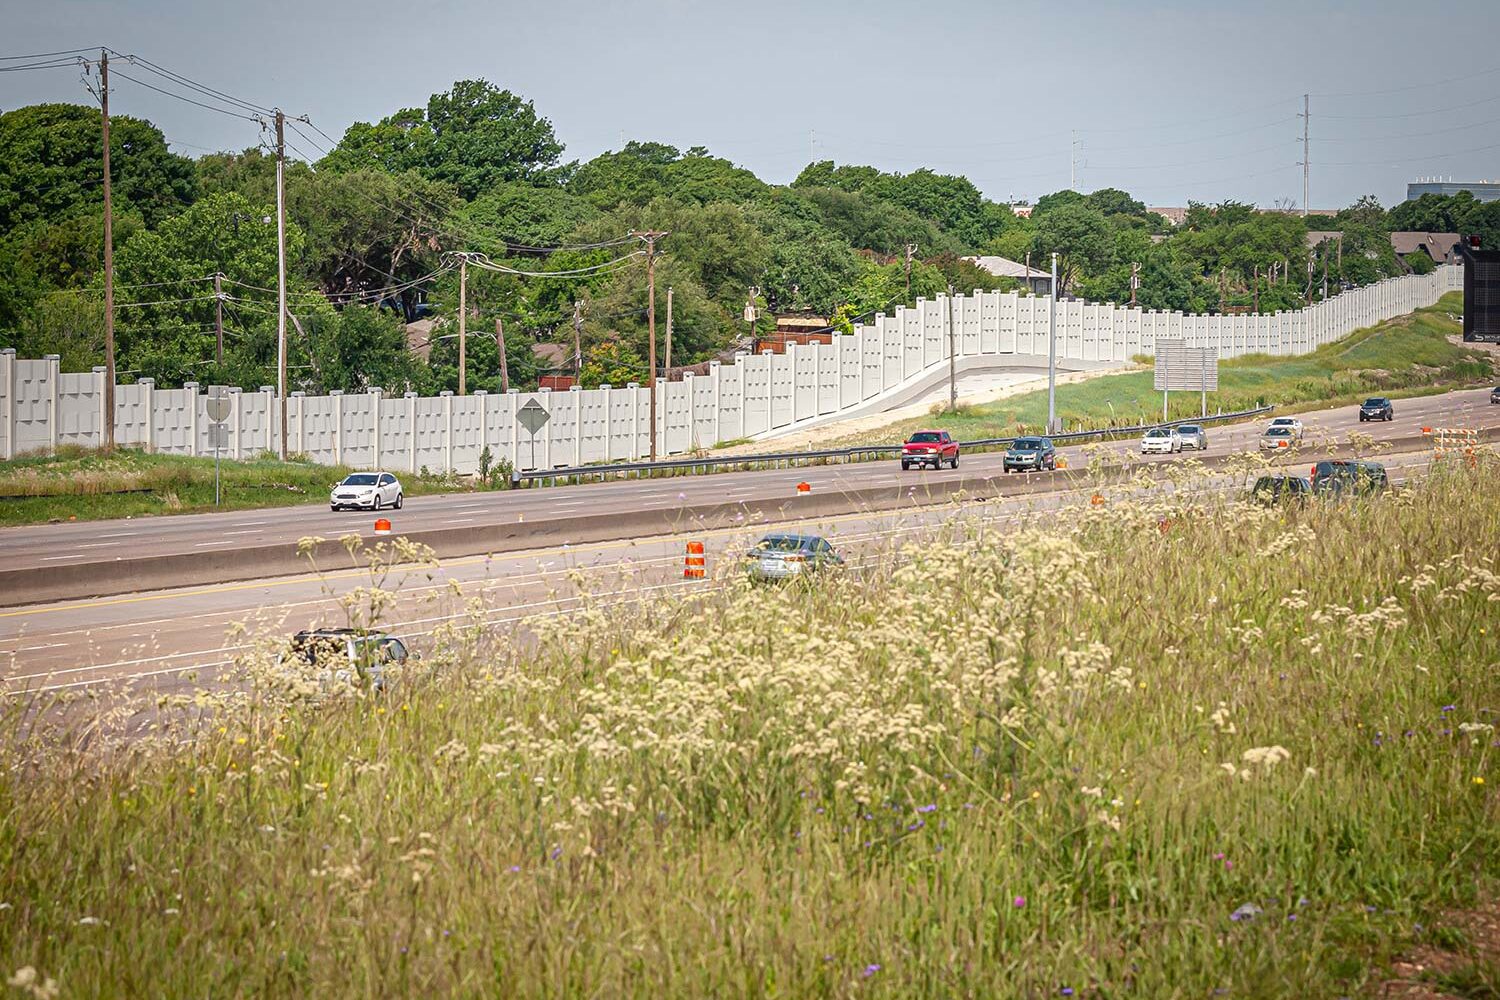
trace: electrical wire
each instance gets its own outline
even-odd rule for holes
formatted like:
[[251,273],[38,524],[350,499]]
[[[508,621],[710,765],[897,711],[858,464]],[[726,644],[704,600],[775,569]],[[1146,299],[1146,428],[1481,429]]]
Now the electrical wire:
[[139,80],[122,72],[116,71],[115,75],[136,84],[159,93],[193,105],[231,117],[237,118],[261,124],[259,117],[210,105]]
[[66,59],[12,66],[0,66],[0,72],[12,72],[75,67],[87,61],[77,58]]
[[63,50],[54,52],[0,56],[0,62],[27,60],[37,60],[61,56],[68,56],[80,53],[91,53],[101,51],[102,46],[69,50]]
[[128,62],[157,76],[193,90],[204,96],[216,99],[239,107],[247,111],[264,115],[276,115],[276,110],[249,102],[213,88],[133,54],[122,55],[114,53]]

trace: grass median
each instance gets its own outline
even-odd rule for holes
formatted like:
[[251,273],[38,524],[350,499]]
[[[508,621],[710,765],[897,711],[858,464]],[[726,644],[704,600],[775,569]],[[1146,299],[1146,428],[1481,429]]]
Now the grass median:
[[[327,502],[331,485],[355,470],[303,461],[282,461],[268,456],[246,461],[223,460],[220,469],[221,505],[215,507],[215,460],[121,449],[110,455],[98,450],[64,447],[56,455],[27,457],[0,464],[0,526],[274,507]],[[407,497],[463,491],[471,487],[456,477],[417,474],[400,476]]]
[[[1209,394],[1209,411],[1238,412],[1271,402],[1286,412],[1353,403],[1372,395],[1403,396],[1431,394],[1478,383],[1494,376],[1491,354],[1449,340],[1461,335],[1462,294],[1454,291],[1437,304],[1350,334],[1309,354],[1290,357],[1256,355],[1224,360],[1219,366],[1219,392]],[[946,428],[963,441],[1041,432],[1047,420],[1047,392],[1041,389],[997,401],[907,420],[829,442],[828,448],[870,443],[900,443],[914,430],[931,427]],[[1100,377],[1056,388],[1057,413],[1069,431],[1149,424],[1161,419],[1161,393],[1153,388],[1153,373],[1149,370]],[[1199,393],[1173,393],[1169,413],[1172,419],[1191,419],[1202,412]]]
[[[875,555],[875,569],[802,587],[749,587],[729,573],[697,595],[538,621],[539,644],[459,623],[387,693],[320,698],[272,667],[269,650],[246,657],[243,688],[182,699],[194,709],[147,739],[110,739],[128,708],[104,708],[85,742],[26,730],[26,703],[11,704],[0,779],[0,960],[72,995],[856,996],[1339,996],[1368,990],[1415,949],[1452,956],[1452,976],[1492,984],[1497,971],[1465,917],[1493,900],[1500,863],[1496,760],[1500,497],[1489,486],[1499,468],[1489,455],[1475,469],[1442,467],[1411,490],[1369,502],[1269,511],[1226,500],[1105,502],[1002,531],[964,522]],[[351,597],[356,618],[385,605],[378,592]]]

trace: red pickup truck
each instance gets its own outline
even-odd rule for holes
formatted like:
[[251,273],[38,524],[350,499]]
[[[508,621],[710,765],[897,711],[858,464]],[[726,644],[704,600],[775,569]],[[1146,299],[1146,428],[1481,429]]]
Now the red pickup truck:
[[959,443],[953,440],[948,431],[933,430],[914,432],[902,446],[901,462],[903,470],[908,470],[913,465],[929,464],[935,469],[939,469],[945,460],[952,468],[957,468],[959,459]]

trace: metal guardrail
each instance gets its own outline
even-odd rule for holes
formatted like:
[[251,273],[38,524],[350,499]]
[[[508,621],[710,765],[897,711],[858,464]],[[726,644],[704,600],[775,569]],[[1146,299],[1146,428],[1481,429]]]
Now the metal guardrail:
[[[611,476],[637,473],[644,477],[654,474],[699,469],[705,474],[714,471],[784,465],[788,467],[816,462],[843,464],[871,460],[900,453],[902,445],[857,445],[849,448],[791,452],[749,454],[716,458],[708,456],[641,462],[603,463],[593,465],[531,470],[516,473],[511,482],[518,484],[561,479],[582,480],[597,477],[602,480]],[[1242,411],[1162,422],[1047,435],[1021,435],[1050,437],[1054,442],[1066,444],[1089,440],[1132,436],[1153,428],[1232,421],[1270,412],[1274,407],[1269,405]],[[1017,437],[1013,436],[959,442],[961,450],[990,450],[1011,444]]]

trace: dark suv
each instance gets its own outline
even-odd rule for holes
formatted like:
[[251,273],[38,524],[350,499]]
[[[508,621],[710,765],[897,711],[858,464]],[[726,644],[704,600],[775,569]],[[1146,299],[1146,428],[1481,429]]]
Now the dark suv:
[[1393,409],[1390,399],[1383,397],[1374,397],[1366,400],[1360,405],[1359,418],[1361,422],[1369,420],[1378,420],[1389,421],[1393,419]]
[[1038,437],[1023,437],[1014,440],[1003,456],[1003,468],[1005,472],[1018,471],[1037,471],[1056,468],[1057,455],[1055,446],[1050,439]]
[[1491,404],[1500,404],[1500,386],[1496,386],[1490,391],[1489,400]]
[[1269,475],[1258,478],[1251,490],[1251,500],[1264,506],[1273,506],[1284,503],[1305,503],[1312,493],[1312,486],[1308,479],[1297,476]]
[[1318,463],[1312,467],[1312,487],[1314,492],[1320,495],[1334,497],[1345,495],[1373,495],[1382,492],[1388,485],[1388,478],[1384,465],[1375,462],[1348,460],[1326,460]]

